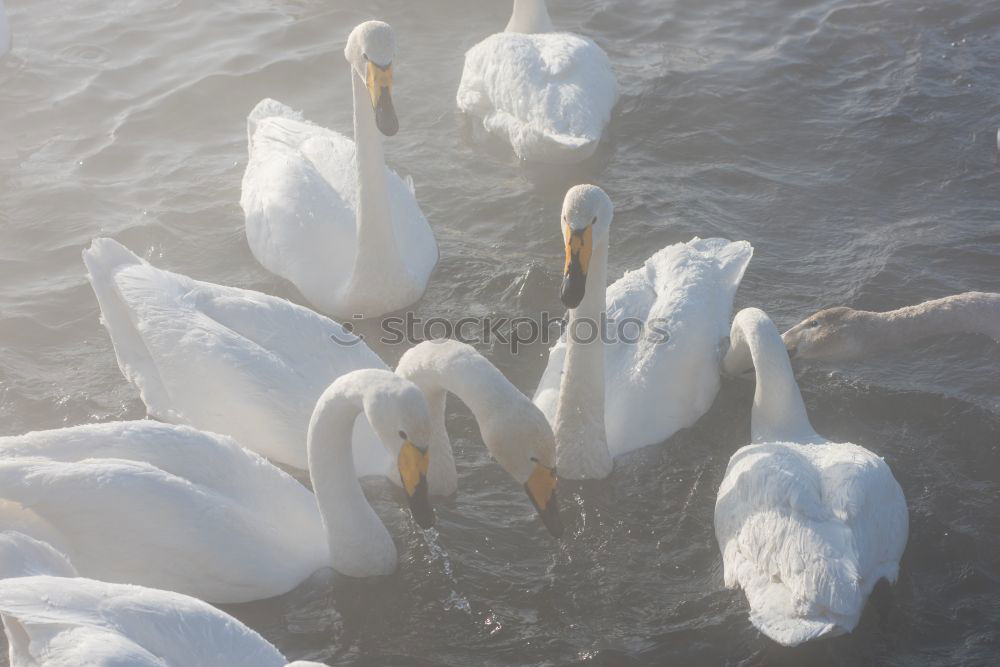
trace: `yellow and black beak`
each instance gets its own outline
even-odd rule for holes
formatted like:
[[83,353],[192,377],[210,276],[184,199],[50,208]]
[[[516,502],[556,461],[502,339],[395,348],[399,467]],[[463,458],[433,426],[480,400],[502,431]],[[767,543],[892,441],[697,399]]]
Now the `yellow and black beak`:
[[429,464],[429,452],[418,448],[410,440],[405,440],[398,456],[398,467],[402,483],[408,498],[408,502],[414,519],[420,527],[425,529],[433,526],[435,521],[434,513],[429,501],[427,475]]
[[386,136],[394,136],[398,131],[398,120],[393,106],[391,94],[392,82],[392,64],[382,68],[369,60],[367,64],[367,86],[371,99],[375,115],[376,124],[379,130]]
[[561,537],[563,533],[563,526],[560,518],[556,493],[557,476],[554,468],[547,467],[537,462],[528,480],[524,485],[530,499],[550,534],[557,538]]
[[565,224],[564,237],[566,239],[564,275],[561,292],[561,299],[564,306],[570,309],[577,308],[585,295],[586,279],[593,247],[592,236],[593,227],[589,226],[582,230],[573,230]]

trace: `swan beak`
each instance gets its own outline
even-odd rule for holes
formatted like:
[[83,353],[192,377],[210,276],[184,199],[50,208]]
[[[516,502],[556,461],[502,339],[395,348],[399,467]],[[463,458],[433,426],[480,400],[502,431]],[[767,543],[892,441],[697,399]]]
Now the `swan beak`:
[[552,536],[559,538],[563,533],[563,526],[560,518],[556,493],[557,476],[554,468],[549,468],[537,462],[528,480],[524,485],[529,497],[546,527]]
[[407,496],[412,515],[419,526],[425,529],[432,527],[435,521],[435,517],[429,499],[428,490],[427,473],[429,466],[429,451],[420,449],[407,439],[403,444],[398,457],[398,466],[401,480]]
[[585,229],[577,231],[570,229],[569,225],[564,225],[564,238],[566,238],[564,275],[561,292],[561,301],[566,308],[573,309],[579,305],[583,298],[585,291],[587,274],[593,246],[592,239],[592,225]]
[[371,99],[375,115],[376,124],[379,130],[386,136],[394,136],[398,131],[398,119],[395,112],[391,97],[392,79],[392,64],[383,68],[369,61],[367,68],[367,86]]

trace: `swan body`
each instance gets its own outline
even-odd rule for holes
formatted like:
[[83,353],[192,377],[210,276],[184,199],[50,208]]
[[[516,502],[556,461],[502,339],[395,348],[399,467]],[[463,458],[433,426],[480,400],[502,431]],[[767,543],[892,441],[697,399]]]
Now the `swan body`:
[[[350,437],[356,417],[363,410],[392,425],[380,431],[386,445],[398,452],[415,446],[396,435],[406,427],[414,441],[426,442],[429,428],[426,404],[418,388],[386,371],[364,370],[344,375],[320,396],[308,433],[311,474],[315,496],[292,477],[228,438],[186,427],[143,421],[88,425],[0,438],[0,497],[36,515],[49,528],[47,536],[82,575],[118,583],[133,583],[196,596],[211,602],[236,603],[271,597],[291,590],[320,567],[329,566],[352,577],[385,574],[395,570],[397,553],[387,531],[365,499],[352,464]],[[407,491],[423,525],[433,520],[426,502],[426,484],[418,488],[416,476]],[[411,455],[409,462],[420,463],[423,455]]]
[[435,238],[415,198],[412,182],[405,182],[385,166],[380,133],[394,134],[397,127],[390,92],[395,43],[390,26],[371,20],[358,26],[351,34],[344,54],[350,64],[354,101],[355,140],[309,122],[284,104],[270,99],[262,100],[248,116],[248,162],[242,183],[241,205],[245,214],[247,240],[256,259],[270,271],[291,281],[308,301],[323,313],[344,319],[357,315],[376,317],[414,303],[422,295],[439,255]]
[[[608,235],[614,208],[604,192],[594,186],[578,186],[568,191],[563,210],[566,243],[582,243],[588,267],[585,275],[567,261],[562,300],[569,310],[566,334],[550,351],[549,360],[533,399],[553,425],[558,449],[558,468],[561,478],[602,478],[611,472],[612,458],[644,446],[661,442],[678,430],[692,425],[711,406],[720,385],[721,346],[727,333],[734,295],[753,253],[750,243],[698,238],[662,249],[606,289]],[[606,321],[608,342],[588,342],[594,328],[588,323]]]
[[575,34],[554,32],[543,0],[516,0],[512,18],[505,32],[492,35],[471,48],[466,54],[463,73],[457,95],[457,104],[462,111],[480,119],[487,130],[506,140],[521,159],[535,162],[564,163],[580,161],[592,155],[598,145],[618,98],[618,85],[605,52],[591,40]]
[[777,329],[762,311],[747,308],[735,317],[725,369],[741,369],[749,356],[758,375],[751,420],[751,443],[732,456],[717,496],[714,527],[723,558],[725,585],[743,588],[750,605],[750,621],[765,634],[782,645],[794,646],[813,639],[850,632],[858,624],[865,602],[879,579],[895,582],[908,534],[908,516],[905,498],[885,461],[867,449],[851,443],[833,443],[819,436],[812,428]]
[[[302,469],[307,468],[306,435],[309,419],[320,395],[337,377],[360,368],[385,368],[385,363],[360,340],[336,322],[286,300],[256,292],[199,281],[152,266],[112,239],[96,239],[82,255],[101,310],[102,320],[112,339],[119,366],[125,377],[137,387],[151,417],[234,437],[240,444],[275,461]],[[355,433],[354,463],[360,476],[391,475],[394,465],[365,418],[359,418]]]
[[894,349],[925,338],[956,333],[986,334],[1000,343],[1000,293],[968,292],[929,301],[887,312],[872,312],[841,307],[822,310],[807,318],[783,334],[786,347],[793,358],[832,361],[850,360]]
[[0,0],[0,57],[2,57],[11,49],[11,34],[6,10],[4,5],[4,1]]
[[[284,667],[287,661],[267,640],[234,618],[202,601],[182,594],[137,586],[109,583],[90,579],[53,576],[30,576],[0,581],[0,612],[8,640],[10,667],[76,667],[83,665],[146,667],[217,667],[221,665],[237,665],[249,667]],[[312,662],[294,662],[289,667],[320,666]]]

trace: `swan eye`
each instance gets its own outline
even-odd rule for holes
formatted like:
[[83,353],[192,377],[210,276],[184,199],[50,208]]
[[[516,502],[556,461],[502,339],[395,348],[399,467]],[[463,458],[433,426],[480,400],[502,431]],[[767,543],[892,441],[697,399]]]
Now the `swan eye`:
[[817,320],[813,320],[808,324],[808,328],[817,328],[820,324],[821,323]]
[[369,58],[366,53],[363,53],[362,55],[365,62],[369,61]]
[[408,437],[404,430],[400,430],[398,433],[399,437],[404,440],[408,440]]
[[591,225],[596,224],[597,220],[597,216],[594,216],[593,221],[592,219]]

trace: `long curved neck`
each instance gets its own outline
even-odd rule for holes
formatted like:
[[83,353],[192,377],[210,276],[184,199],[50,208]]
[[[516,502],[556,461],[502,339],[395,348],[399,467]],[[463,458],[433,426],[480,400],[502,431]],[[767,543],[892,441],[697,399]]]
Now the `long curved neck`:
[[871,322],[869,340],[872,347],[892,347],[930,337],[958,333],[975,333],[987,335],[1000,342],[1000,293],[968,292],[882,313],[866,313],[865,317]]
[[545,0],[514,0],[513,11],[511,18],[506,27],[505,32],[534,33],[554,32],[554,27],[549,16]]
[[381,286],[406,285],[410,282],[396,239],[392,216],[381,135],[377,127],[367,87],[352,68],[351,73],[353,92],[358,198],[356,222],[356,251],[351,279],[347,289],[348,301],[351,294],[363,293],[374,297]]
[[310,423],[307,440],[307,452],[310,476],[327,537],[332,567],[338,571],[351,576],[366,576],[391,573],[395,569],[397,554],[389,532],[366,500],[356,475],[352,453],[352,436],[355,419],[363,410],[360,396],[324,396],[319,401]]
[[572,478],[601,478],[611,473],[612,463],[608,448],[605,424],[605,353],[602,328],[606,317],[606,297],[608,242],[604,239],[595,243],[587,275],[584,297],[578,307],[568,312],[566,332],[566,350],[558,404],[553,428],[557,445],[557,464],[561,476]]
[[739,340],[733,342],[735,346],[747,345],[756,371],[756,385],[751,420],[751,442],[772,442],[777,441],[800,442],[813,442],[822,440],[816,433],[809,421],[799,388],[795,380],[790,360],[780,335],[771,321],[765,318],[741,321]]

